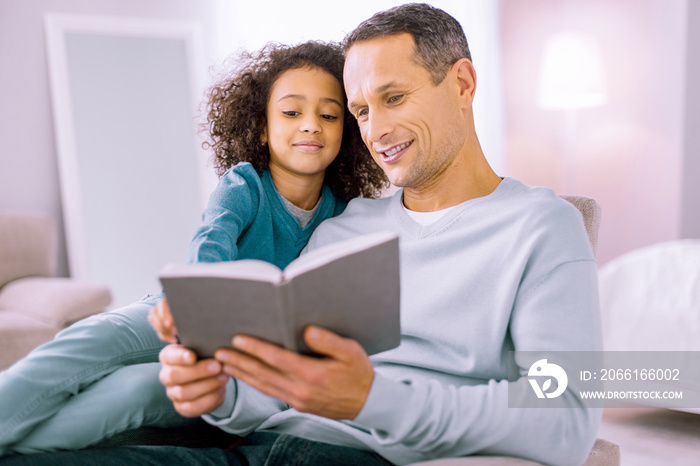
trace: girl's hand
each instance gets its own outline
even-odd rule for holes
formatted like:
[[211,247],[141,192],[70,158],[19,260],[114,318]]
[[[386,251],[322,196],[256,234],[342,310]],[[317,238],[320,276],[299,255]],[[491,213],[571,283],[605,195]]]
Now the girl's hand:
[[221,405],[225,398],[225,386],[229,377],[222,373],[221,363],[212,359],[198,360],[193,352],[179,345],[168,345],[160,353],[159,359],[162,364],[159,379],[165,385],[167,396],[171,399],[176,410],[182,415],[188,417],[196,417],[209,413]]
[[178,343],[177,333],[178,333],[166,299],[162,298],[151,310],[148,319],[150,324],[156,331],[159,337],[164,341],[170,343]]

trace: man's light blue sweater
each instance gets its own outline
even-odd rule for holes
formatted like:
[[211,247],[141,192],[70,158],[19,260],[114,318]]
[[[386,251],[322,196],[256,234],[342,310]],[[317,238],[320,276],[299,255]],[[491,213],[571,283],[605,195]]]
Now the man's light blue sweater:
[[517,409],[508,407],[508,384],[528,383],[525,378],[508,383],[507,362],[509,351],[590,351],[602,349],[595,263],[579,211],[546,188],[529,187],[512,178],[505,178],[491,194],[459,204],[430,226],[419,226],[402,208],[402,192],[381,200],[353,199],[342,216],[324,222],[311,237],[309,249],[380,230],[392,230],[400,237],[402,341],[400,347],[371,357],[376,373],[365,405],[354,421],[336,421],[301,413],[239,381],[229,380],[226,402],[204,419],[240,436],[255,430],[268,430],[375,451],[397,464],[478,453],[523,457],[549,464],[581,464],[592,446],[600,420],[600,410],[581,408],[576,394],[571,390],[563,394],[571,409]]

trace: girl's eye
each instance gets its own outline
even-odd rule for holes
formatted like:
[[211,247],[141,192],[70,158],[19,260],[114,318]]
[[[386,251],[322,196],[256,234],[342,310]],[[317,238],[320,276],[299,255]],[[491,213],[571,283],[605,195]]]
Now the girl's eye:
[[300,112],[294,111],[284,111],[282,112],[284,115],[291,116],[296,116],[300,114]]
[[334,121],[338,119],[338,117],[333,115],[327,114],[322,114],[321,117],[322,118],[329,121]]

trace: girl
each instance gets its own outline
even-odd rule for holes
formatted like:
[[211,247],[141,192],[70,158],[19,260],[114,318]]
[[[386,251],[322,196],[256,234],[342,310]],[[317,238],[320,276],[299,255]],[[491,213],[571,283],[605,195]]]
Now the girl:
[[[386,183],[383,173],[373,162],[361,140],[357,126],[346,110],[342,80],[343,56],[337,45],[309,42],[293,47],[269,45],[256,54],[244,54],[234,74],[210,89],[207,120],[210,138],[204,145],[213,148],[215,164],[220,180],[203,214],[203,224],[196,233],[188,250],[188,261],[221,261],[251,258],[266,260],[283,268],[301,252],[314,228],[323,220],[341,213],[350,197],[375,196]],[[0,375],[0,454],[11,452],[22,453],[81,448],[126,429],[145,425],[165,427],[191,422],[177,415],[158,378],[158,354],[164,345],[147,321],[148,312],[163,296],[150,295],[135,304],[77,322]]]

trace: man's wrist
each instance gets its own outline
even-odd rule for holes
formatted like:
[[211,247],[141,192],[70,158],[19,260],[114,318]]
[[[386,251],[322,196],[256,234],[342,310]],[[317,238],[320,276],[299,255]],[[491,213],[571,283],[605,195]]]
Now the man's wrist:
[[225,395],[223,403],[218,407],[209,413],[209,415],[217,419],[225,419],[230,417],[233,411],[236,396],[235,395],[236,388],[235,383],[233,378],[229,378],[225,386]]

